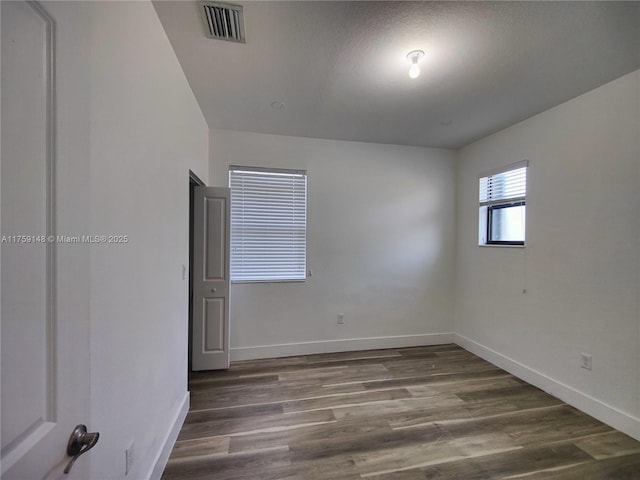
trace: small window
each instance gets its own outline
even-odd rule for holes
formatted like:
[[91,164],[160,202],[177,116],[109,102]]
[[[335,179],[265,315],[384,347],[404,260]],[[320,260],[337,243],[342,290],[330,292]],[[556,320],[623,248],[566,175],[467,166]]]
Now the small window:
[[527,174],[528,162],[525,161],[512,165],[494,173],[481,177],[479,181],[479,245],[506,245],[523,246],[525,242],[526,207]]
[[307,176],[305,171],[240,167],[230,167],[229,178],[231,193],[231,281],[244,282],[302,281],[306,279],[306,200]]

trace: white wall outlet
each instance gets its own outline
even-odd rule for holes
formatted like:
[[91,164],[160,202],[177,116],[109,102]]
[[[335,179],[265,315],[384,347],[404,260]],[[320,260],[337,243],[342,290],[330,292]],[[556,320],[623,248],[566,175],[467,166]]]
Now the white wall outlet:
[[581,360],[581,366],[582,368],[590,371],[592,368],[592,356],[588,354],[582,353],[580,354]]
[[133,467],[135,458],[134,454],[134,450],[135,444],[133,440],[130,445],[126,450],[126,468],[125,475],[128,475],[131,471]]
[[344,324],[344,313],[338,313],[337,318],[337,324]]

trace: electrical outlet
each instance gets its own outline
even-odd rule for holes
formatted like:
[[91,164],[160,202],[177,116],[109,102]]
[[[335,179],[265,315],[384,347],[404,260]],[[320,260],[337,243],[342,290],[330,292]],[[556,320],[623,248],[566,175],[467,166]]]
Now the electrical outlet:
[[133,467],[134,463],[135,456],[134,455],[134,450],[135,444],[133,440],[130,445],[126,450],[126,468],[125,475],[128,475],[131,471]]
[[581,366],[582,368],[590,371],[592,368],[592,356],[588,354],[582,353],[580,354],[581,358]]
[[344,315],[343,313],[339,313],[337,316],[337,324],[344,324]]

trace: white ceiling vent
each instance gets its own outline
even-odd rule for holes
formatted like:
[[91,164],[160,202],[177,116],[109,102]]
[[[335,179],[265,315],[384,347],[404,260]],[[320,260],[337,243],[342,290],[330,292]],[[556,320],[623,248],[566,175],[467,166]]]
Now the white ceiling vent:
[[245,34],[243,12],[243,6],[224,3],[207,1],[199,1],[200,12],[204,25],[206,36],[213,39],[243,43],[245,43]]

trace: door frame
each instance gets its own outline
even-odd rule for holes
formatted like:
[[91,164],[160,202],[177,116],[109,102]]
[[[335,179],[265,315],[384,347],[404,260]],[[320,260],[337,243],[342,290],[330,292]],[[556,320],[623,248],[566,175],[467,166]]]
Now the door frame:
[[189,267],[189,274],[188,315],[188,372],[192,371],[193,328],[193,280],[194,258],[194,189],[198,186],[206,186],[205,182],[200,179],[197,174],[189,169]]

